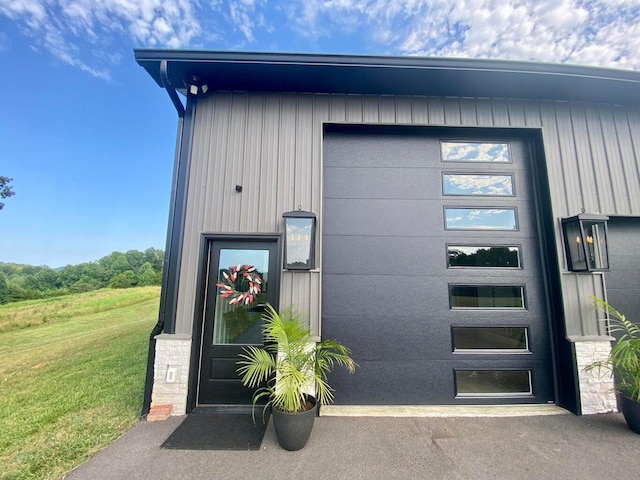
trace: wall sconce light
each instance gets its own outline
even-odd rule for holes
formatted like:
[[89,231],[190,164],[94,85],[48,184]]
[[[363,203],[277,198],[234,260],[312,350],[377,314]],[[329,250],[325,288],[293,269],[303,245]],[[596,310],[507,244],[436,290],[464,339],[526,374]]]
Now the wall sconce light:
[[573,217],[562,219],[562,224],[567,261],[569,271],[604,271],[609,269],[607,237],[607,222],[610,217],[603,215],[582,213]]
[[315,268],[315,243],[316,215],[311,212],[302,211],[300,206],[299,210],[283,213],[285,224],[284,263],[284,268],[290,270],[309,270]]

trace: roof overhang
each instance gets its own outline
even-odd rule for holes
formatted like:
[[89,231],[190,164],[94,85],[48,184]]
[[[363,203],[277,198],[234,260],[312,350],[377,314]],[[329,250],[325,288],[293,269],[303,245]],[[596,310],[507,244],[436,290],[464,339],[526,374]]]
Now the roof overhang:
[[167,61],[167,76],[173,86],[184,93],[194,77],[199,77],[211,90],[230,91],[290,92],[401,95],[488,97],[575,101],[615,104],[640,104],[640,72],[633,71],[559,64],[472,59],[382,56],[307,54],[135,49],[135,59],[162,88],[160,63]]

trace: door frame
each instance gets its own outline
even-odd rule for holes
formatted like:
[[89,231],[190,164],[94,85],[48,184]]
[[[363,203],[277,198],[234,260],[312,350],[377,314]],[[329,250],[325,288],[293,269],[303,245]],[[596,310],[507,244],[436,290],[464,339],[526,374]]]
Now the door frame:
[[231,242],[235,241],[248,242],[275,242],[278,255],[278,267],[270,280],[277,288],[276,302],[273,306],[277,311],[279,307],[280,289],[282,266],[282,233],[254,233],[250,234],[230,233],[202,233],[200,237],[200,243],[198,251],[198,270],[197,275],[191,349],[191,357],[187,398],[186,413],[192,412],[196,406],[199,378],[200,361],[202,347],[203,323],[207,300],[208,275],[209,271],[210,244],[215,241],[222,241]]

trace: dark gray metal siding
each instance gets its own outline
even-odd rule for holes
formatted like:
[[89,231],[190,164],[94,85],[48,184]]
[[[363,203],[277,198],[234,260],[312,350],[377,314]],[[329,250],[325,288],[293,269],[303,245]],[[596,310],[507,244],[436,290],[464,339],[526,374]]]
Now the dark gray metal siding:
[[[194,137],[192,165],[178,303],[177,333],[191,333],[193,320],[200,234],[204,232],[282,232],[281,213],[298,207],[315,212],[320,217],[318,241],[322,238],[322,148],[323,122],[436,125],[476,127],[518,127],[541,129],[550,184],[553,217],[556,221],[556,243],[561,247],[560,218],[584,211],[616,215],[640,216],[640,110],[617,106],[548,101],[534,101],[482,98],[386,96],[375,95],[238,93],[211,93],[199,99]],[[562,280],[568,336],[598,335],[598,324],[590,304],[590,294],[603,295],[604,289],[601,275],[562,274]],[[320,271],[307,273],[284,273],[281,305],[293,303],[309,310],[313,329],[320,329]],[[562,248],[558,248],[560,266],[566,267]],[[237,184],[244,185],[242,194],[234,191]]]

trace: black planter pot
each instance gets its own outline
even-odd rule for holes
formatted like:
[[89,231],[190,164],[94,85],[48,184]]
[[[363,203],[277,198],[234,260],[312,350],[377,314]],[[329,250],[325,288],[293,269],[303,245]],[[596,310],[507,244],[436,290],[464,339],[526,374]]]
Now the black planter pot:
[[310,397],[307,399],[313,403],[313,408],[305,412],[295,413],[282,412],[274,408],[272,410],[272,417],[277,438],[280,445],[285,449],[291,451],[301,450],[306,444],[310,436],[316,415],[317,407],[315,398]]
[[620,406],[625,419],[630,429],[634,432],[640,434],[640,402],[630,399],[622,395],[621,394],[619,398],[620,402]]

